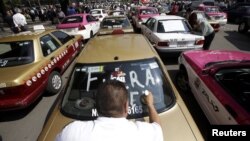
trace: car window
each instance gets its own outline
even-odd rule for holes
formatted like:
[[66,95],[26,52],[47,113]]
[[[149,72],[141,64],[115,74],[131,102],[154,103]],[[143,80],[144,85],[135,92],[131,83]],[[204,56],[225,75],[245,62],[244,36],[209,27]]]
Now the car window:
[[101,11],[99,10],[94,10],[90,11],[90,14],[101,14]]
[[56,49],[60,47],[60,45],[53,37],[49,35],[46,35],[40,38],[40,43],[43,53],[44,56],[46,56],[50,54],[56,50]]
[[152,32],[154,30],[154,26],[156,21],[154,18],[150,18],[147,22],[146,25]]
[[158,13],[156,9],[140,9],[140,12],[138,12],[142,15],[151,14],[157,14]]
[[238,102],[238,104],[239,104],[249,112],[250,112],[250,68],[231,68],[227,69],[223,69],[219,71],[215,74],[215,78],[218,83],[224,88],[232,98]]
[[67,33],[60,31],[55,31],[51,33],[63,44],[67,43],[69,41],[73,38],[72,36],[67,34]]
[[187,24],[184,20],[162,20],[158,21],[157,33],[158,31],[158,29],[161,33],[174,32],[189,32],[190,30],[189,26]]
[[129,27],[130,25],[129,20],[127,18],[123,17],[116,17],[112,18],[104,18],[101,24],[101,28],[122,28]]
[[0,68],[5,67],[9,67],[13,66],[22,65],[30,63],[34,61],[34,54],[33,41],[16,41],[14,42],[10,42],[0,43],[1,48],[0,49]]
[[91,15],[87,15],[86,18],[88,22],[90,22],[97,21],[95,17]]
[[76,23],[81,23],[83,21],[83,17],[81,16],[69,16],[71,17],[67,17],[63,19],[61,23],[63,24]]
[[87,119],[91,119],[96,118],[98,114],[95,107],[95,96],[98,85],[106,80],[115,79],[125,83],[127,88],[129,92],[129,105],[128,118],[140,118],[148,115],[145,106],[141,101],[141,97],[146,89],[150,91],[154,94],[154,104],[158,112],[160,113],[170,108],[174,102],[174,95],[169,83],[166,78],[165,78],[161,68],[156,60],[157,59],[147,59],[145,60],[132,61],[111,63],[99,64],[77,64],[73,70],[73,72],[69,80],[63,101],[62,106],[62,113],[73,118],[82,120]]

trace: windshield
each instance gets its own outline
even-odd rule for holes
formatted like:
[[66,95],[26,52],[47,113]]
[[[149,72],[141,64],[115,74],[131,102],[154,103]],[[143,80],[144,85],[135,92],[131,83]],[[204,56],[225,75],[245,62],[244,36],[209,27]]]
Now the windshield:
[[183,20],[161,20],[158,22],[157,31],[159,33],[175,32],[190,32],[190,29],[187,23],[188,22],[186,22]]
[[81,64],[77,64],[73,70],[63,101],[62,106],[62,111],[64,114],[73,118],[83,120],[96,118],[98,114],[95,108],[95,98],[96,90],[99,84],[107,80],[111,79],[115,79],[125,83],[127,88],[129,92],[129,105],[128,118],[140,118],[148,115],[147,109],[144,104],[141,103],[141,97],[144,91],[148,90],[152,92],[154,96],[154,104],[156,108],[159,113],[164,111],[171,107],[174,103],[174,96],[171,88],[156,60],[154,59],[148,59],[146,60],[133,61],[125,62],[109,63],[103,64],[93,64],[89,65]]
[[8,67],[20,65],[27,64],[33,62],[34,58],[33,47],[33,41],[15,41],[17,42],[12,42],[0,43],[1,48],[0,49],[0,67]]
[[209,12],[207,13],[214,12],[220,12],[219,8],[217,7],[206,7],[205,10],[205,12]]
[[101,24],[101,28],[123,28],[130,27],[130,24],[128,19],[124,17],[118,17],[114,18],[104,18],[104,19]]
[[228,69],[223,69],[219,71],[215,74],[215,78],[218,83],[228,92],[231,97],[236,100],[238,104],[240,104],[243,108],[249,112],[250,112],[250,68],[226,68]]

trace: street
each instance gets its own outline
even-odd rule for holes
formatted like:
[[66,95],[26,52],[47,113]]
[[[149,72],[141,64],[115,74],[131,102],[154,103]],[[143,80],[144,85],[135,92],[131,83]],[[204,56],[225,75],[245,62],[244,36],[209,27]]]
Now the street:
[[[52,96],[45,96],[41,98],[35,103],[30,107],[24,110],[17,111],[13,112],[0,112],[0,134],[2,137],[3,141],[35,141],[43,127],[43,125],[46,119],[47,114],[51,106],[56,99],[59,94]],[[227,24],[218,32],[216,34],[211,46],[211,50],[219,49],[228,50],[235,50],[250,51],[249,45],[250,43],[250,33],[245,34],[241,34],[237,32],[238,25]],[[193,97],[187,94],[180,93],[188,107],[204,137],[206,136],[206,129],[209,125],[208,121],[207,121],[198,105]],[[177,61],[177,57],[168,57],[163,54],[160,54],[167,68],[173,82],[174,82],[176,73],[177,73],[178,69]],[[65,82],[72,68],[72,64],[64,74],[63,78]],[[0,33],[0,37],[3,36],[4,33]]]

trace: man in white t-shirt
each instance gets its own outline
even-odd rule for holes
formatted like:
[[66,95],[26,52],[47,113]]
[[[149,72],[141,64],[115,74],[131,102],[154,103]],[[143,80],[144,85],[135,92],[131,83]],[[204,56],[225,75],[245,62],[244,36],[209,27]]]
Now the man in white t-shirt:
[[110,80],[105,82],[98,88],[96,96],[96,103],[97,109],[99,116],[96,120],[86,121],[75,121],[66,126],[56,137],[56,141],[163,141],[163,136],[162,129],[160,123],[160,119],[156,110],[153,104],[153,96],[151,92],[147,92],[147,95],[143,97],[144,101],[148,108],[149,116],[150,123],[141,121],[131,121],[126,119],[128,111],[128,91],[123,83],[116,80]]
[[22,14],[20,9],[19,8],[15,8],[16,15],[15,13],[13,16],[13,20],[15,27],[17,31],[14,32],[18,32],[17,33],[22,31],[26,31],[28,30],[27,28],[27,24],[26,17]]

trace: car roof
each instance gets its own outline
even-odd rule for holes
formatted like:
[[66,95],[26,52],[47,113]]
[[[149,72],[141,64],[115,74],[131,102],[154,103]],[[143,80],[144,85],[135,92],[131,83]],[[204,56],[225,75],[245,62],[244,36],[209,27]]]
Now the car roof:
[[33,31],[21,32],[17,34],[8,35],[0,38],[0,42],[4,42],[17,41],[29,40],[33,40],[36,39],[36,38],[49,33],[53,31],[57,31],[53,29],[48,29],[46,30],[41,30]]
[[80,16],[89,15],[91,14],[85,13],[81,13],[79,14],[73,14],[65,17],[67,17]]
[[157,53],[156,52],[150,44],[150,43],[143,35],[139,34],[134,34],[133,33],[129,34],[109,35],[103,36],[97,36],[89,41],[85,46],[83,50],[79,56],[76,61],[78,63],[90,63],[109,62],[126,61],[143,59],[155,57]]
[[158,16],[153,16],[153,18],[157,19],[155,20],[160,20],[173,19],[186,19],[180,16],[170,15],[156,15]]

